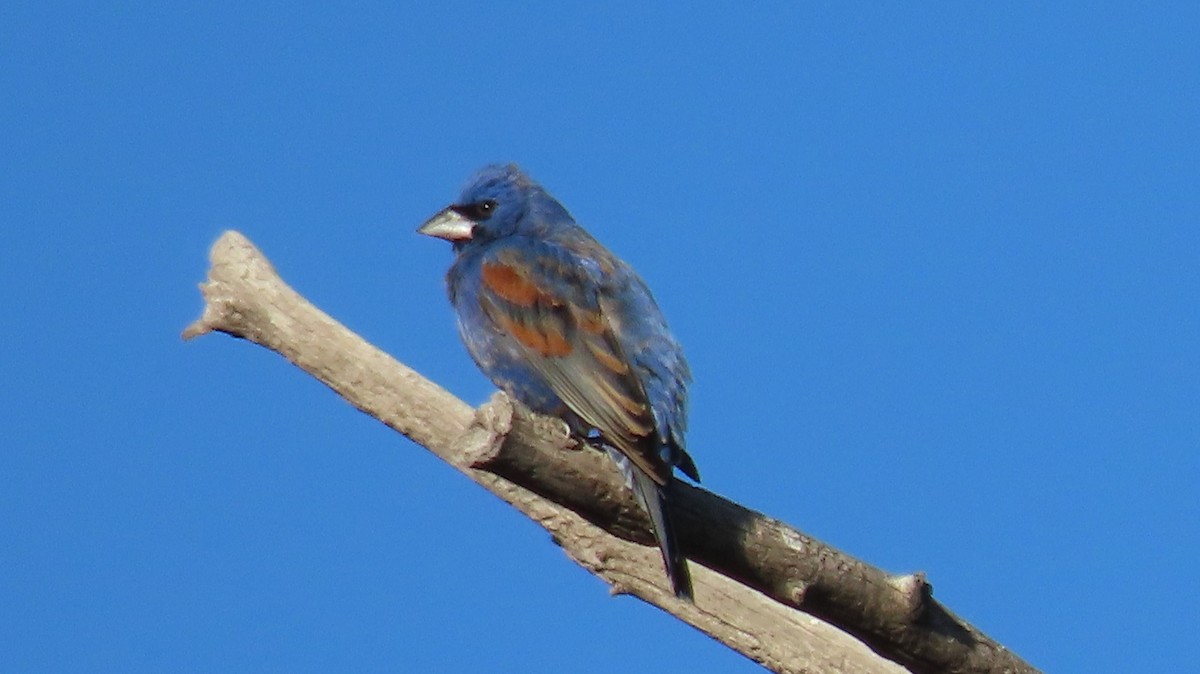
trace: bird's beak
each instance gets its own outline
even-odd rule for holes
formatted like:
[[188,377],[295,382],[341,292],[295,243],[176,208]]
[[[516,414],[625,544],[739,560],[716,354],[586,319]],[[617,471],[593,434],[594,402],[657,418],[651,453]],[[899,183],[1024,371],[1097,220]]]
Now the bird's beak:
[[472,230],[474,223],[452,207],[447,207],[433,216],[418,229],[418,233],[442,239],[453,242],[470,240],[472,236]]

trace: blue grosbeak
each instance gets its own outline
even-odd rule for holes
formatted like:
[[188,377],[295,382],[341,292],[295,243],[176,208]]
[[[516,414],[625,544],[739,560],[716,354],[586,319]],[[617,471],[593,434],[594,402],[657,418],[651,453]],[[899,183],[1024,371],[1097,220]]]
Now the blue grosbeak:
[[641,505],[650,516],[676,597],[692,599],[691,577],[672,530],[667,501],[674,467],[698,482],[698,471],[684,447],[689,367],[650,291],[638,275],[579,226],[561,204],[514,165],[484,167],[467,186],[458,201],[435,215],[417,231],[452,242],[456,257],[446,277],[462,340],[478,366],[497,386],[536,412],[561,417],[576,435],[605,448],[621,466]]

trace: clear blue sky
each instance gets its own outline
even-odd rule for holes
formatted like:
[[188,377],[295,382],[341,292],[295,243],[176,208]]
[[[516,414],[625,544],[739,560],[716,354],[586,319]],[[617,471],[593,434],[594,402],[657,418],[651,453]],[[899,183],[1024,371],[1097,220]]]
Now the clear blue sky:
[[695,369],[690,446],[710,489],[770,514],[891,572],[926,571],[946,605],[1047,672],[1182,671],[1195,664],[1200,451],[1200,11],[1195,3],[1077,4],[1071,10],[992,3],[903,4],[590,6],[477,3],[353,3],[332,8],[288,2],[91,6],[10,2],[0,9],[0,419],[0,671],[293,671],[752,672],[750,662],[634,599],[608,597],[601,583],[569,564],[543,531],[268,351],[218,335],[182,344],[178,332],[198,315],[208,246],[226,228],[246,232],[293,286],[346,325],[474,404],[492,391],[458,343],[442,282],[451,251],[413,229],[452,198],[472,171],[488,161],[519,161],[651,284]]

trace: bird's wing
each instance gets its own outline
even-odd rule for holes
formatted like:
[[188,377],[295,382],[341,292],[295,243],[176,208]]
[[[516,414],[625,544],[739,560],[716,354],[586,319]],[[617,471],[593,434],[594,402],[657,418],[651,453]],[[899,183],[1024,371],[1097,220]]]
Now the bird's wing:
[[610,443],[659,484],[668,482],[672,469],[659,454],[656,422],[638,371],[622,348],[619,336],[621,315],[612,298],[604,298],[595,275],[610,258],[602,259],[598,268],[593,258],[591,269],[579,254],[561,245],[525,239],[495,245],[483,258],[479,299],[483,310],[496,329],[519,344],[531,367],[573,412],[596,429]]

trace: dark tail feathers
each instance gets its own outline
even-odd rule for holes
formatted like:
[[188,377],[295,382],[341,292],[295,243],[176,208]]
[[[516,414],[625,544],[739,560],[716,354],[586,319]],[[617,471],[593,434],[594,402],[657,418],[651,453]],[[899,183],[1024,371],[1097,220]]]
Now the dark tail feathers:
[[641,470],[631,466],[633,475],[633,487],[636,495],[651,519],[662,555],[667,575],[672,585],[675,597],[689,601],[693,601],[693,591],[691,578],[686,559],[677,542],[671,520],[667,503],[666,487],[660,486]]

